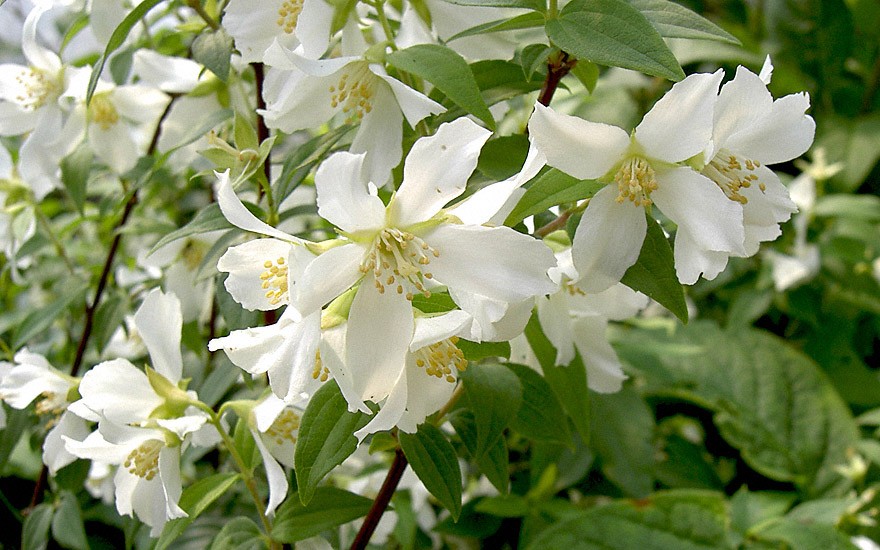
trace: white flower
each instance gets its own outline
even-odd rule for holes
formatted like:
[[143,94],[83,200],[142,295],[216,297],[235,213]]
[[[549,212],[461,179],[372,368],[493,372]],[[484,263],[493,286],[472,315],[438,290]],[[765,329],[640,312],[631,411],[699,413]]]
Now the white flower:
[[[702,271],[704,278],[712,279],[726,266],[728,255],[749,256],[756,254],[761,242],[773,240],[781,234],[779,224],[787,220],[797,209],[780,179],[765,165],[788,161],[804,153],[812,143],[815,131],[815,121],[804,113],[809,107],[809,99],[806,93],[792,94],[774,101],[761,77],[740,66],[734,79],[722,86],[715,109],[712,142],[706,153],[707,162],[701,173],[713,181],[731,201],[742,205],[744,228],[744,251],[705,250],[691,246],[675,251],[676,263],[681,281],[688,284],[695,282]],[[763,72],[768,80],[772,67],[767,59]]]
[[90,433],[85,421],[68,411],[69,395],[79,382],[76,378],[64,374],[57,370],[41,355],[31,352],[25,348],[16,353],[13,365],[7,364],[8,371],[0,380],[0,398],[15,409],[23,409],[36,400],[35,411],[38,416],[48,419],[47,424],[50,428],[43,443],[43,460],[52,476],[61,468],[73,462],[77,458],[64,448],[62,437],[67,437],[78,440],[84,439]]
[[224,9],[223,26],[233,38],[244,62],[266,62],[271,65],[271,60],[265,60],[265,53],[276,39],[280,45],[291,50],[298,47],[305,56],[312,59],[320,57],[328,47],[331,23],[333,18],[334,8],[324,0],[231,0]]
[[[644,207],[655,204],[678,225],[675,241],[676,257],[686,255],[690,249],[744,254],[742,205],[727,199],[723,192],[706,177],[682,163],[701,154],[708,147],[712,132],[713,108],[722,72],[712,74],[693,74],[675,85],[645,116],[631,136],[620,128],[555,113],[552,109],[537,104],[529,123],[530,137],[550,165],[580,179],[598,179],[612,183],[592,196],[580,222],[572,246],[574,264],[580,277],[579,286],[588,292],[600,292],[617,283],[638,257],[647,229]],[[681,280],[686,266],[675,264]]]
[[580,279],[572,263],[572,249],[568,248],[557,254],[558,268],[551,269],[550,275],[559,285],[559,290],[548,297],[537,298],[538,317],[547,337],[557,350],[555,365],[568,365],[575,357],[575,348],[579,352],[586,368],[589,388],[600,393],[618,392],[625,377],[617,355],[608,341],[606,334],[609,320],[622,320],[633,316],[648,304],[647,297],[619,283],[599,293],[586,293],[571,281]]
[[267,516],[272,516],[276,508],[285,499],[288,488],[287,476],[281,465],[294,468],[294,454],[303,408],[290,405],[270,394],[252,409],[252,425],[251,432],[261,455],[268,479],[270,496],[266,512]]
[[321,60],[309,60],[274,43],[267,54],[273,68],[267,72],[263,94],[267,107],[262,113],[268,126],[287,132],[314,127],[325,123],[340,111],[350,121],[360,123],[350,149],[354,153],[366,153],[364,164],[364,177],[380,186],[388,181],[391,171],[400,161],[402,154],[402,125],[404,117],[412,127],[427,116],[444,112],[444,108],[433,100],[389,76],[382,65],[368,62],[360,54]]
[[179,302],[173,294],[166,295],[157,289],[150,292],[135,315],[135,325],[149,352],[153,368],[144,372],[122,358],[99,363],[85,374],[79,386],[80,400],[70,406],[70,410],[86,419],[98,422],[98,428],[82,441],[63,438],[68,451],[77,456],[118,466],[114,479],[117,512],[124,515],[136,514],[145,523],[151,526],[151,536],[158,536],[167,520],[187,516],[178,504],[182,489],[180,477],[180,456],[183,448],[190,443],[212,445],[217,434],[207,422],[208,416],[196,407],[197,396],[178,387],[182,373],[182,359],[180,345],[182,321]]

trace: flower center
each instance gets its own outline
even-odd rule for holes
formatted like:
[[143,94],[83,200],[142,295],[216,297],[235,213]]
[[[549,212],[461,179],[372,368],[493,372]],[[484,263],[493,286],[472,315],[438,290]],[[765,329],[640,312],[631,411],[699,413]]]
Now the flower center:
[[331,85],[329,89],[331,93],[331,105],[334,109],[340,106],[344,112],[359,119],[372,111],[372,101],[375,91],[375,87],[378,77],[370,71],[367,62],[354,62],[345,67],[336,85]]
[[295,31],[298,19],[303,7],[303,0],[284,0],[278,10],[278,18],[276,21],[277,25],[287,34],[291,34]]
[[283,445],[287,440],[291,443],[295,443],[297,439],[296,433],[300,426],[300,416],[291,409],[287,408],[282,411],[265,433],[265,436],[271,439],[279,446]]
[[158,472],[158,466],[159,454],[164,444],[159,440],[147,440],[129,454],[123,465],[131,473],[148,481],[152,480]]
[[438,258],[441,254],[420,238],[411,233],[394,228],[385,228],[377,235],[370,250],[360,268],[362,274],[372,272],[375,278],[375,285],[380,294],[384,294],[386,286],[396,288],[398,294],[406,294],[407,300],[412,300],[415,290],[430,298],[431,293],[424,287],[426,279],[432,279],[433,275],[425,270],[430,263],[432,257]]
[[[726,149],[721,149],[703,170],[702,174],[714,181],[722,190],[729,199],[744,205],[749,200],[739,192],[743,188],[749,188],[753,183],[758,181],[759,177],[753,172],[762,165],[757,161],[738,158]],[[767,188],[764,183],[758,182],[761,192]]]
[[443,378],[450,383],[454,383],[456,379],[452,373],[452,367],[456,368],[457,372],[465,371],[467,364],[463,353],[456,345],[459,337],[453,337],[421,348],[414,352],[417,366],[425,369],[426,374],[439,378]]
[[265,271],[259,276],[262,281],[262,288],[266,290],[265,296],[271,305],[277,305],[288,300],[288,268],[284,257],[278,257],[273,263],[270,259],[264,262]]
[[314,367],[312,373],[312,378],[316,380],[323,382],[327,381],[330,375],[329,371],[325,365],[324,367],[320,354],[320,350],[317,350],[315,356],[315,362]]
[[567,280],[562,286],[567,291],[569,295],[574,296],[578,295],[581,296],[586,296],[586,292],[579,287],[575,284]]
[[50,77],[43,71],[33,68],[23,70],[16,76],[16,80],[21,87],[19,95],[15,98],[17,103],[22,107],[27,110],[33,111],[43,106],[51,99],[58,95],[59,89],[58,83]]
[[616,202],[621,203],[628,199],[636,206],[648,206],[652,204],[650,193],[658,188],[655,173],[646,159],[639,157],[632,157],[622,164],[614,176],[614,180],[617,184],[619,193]]
[[114,105],[106,95],[97,95],[93,97],[89,107],[89,111],[92,122],[96,123],[105,131],[109,129],[119,121],[119,115]]

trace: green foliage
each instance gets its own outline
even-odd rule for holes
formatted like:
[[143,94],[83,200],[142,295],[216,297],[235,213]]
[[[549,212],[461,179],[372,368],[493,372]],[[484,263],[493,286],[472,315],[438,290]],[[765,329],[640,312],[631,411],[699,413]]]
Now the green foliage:
[[501,365],[493,364],[473,365],[461,374],[465,390],[465,396],[474,416],[476,427],[476,443],[474,454],[476,458],[480,458],[499,440],[503,431],[515,417],[523,398],[523,387],[516,375]]
[[228,79],[231,57],[233,50],[233,39],[223,28],[214,31],[204,32],[195,39],[191,47],[194,60],[202,64],[224,82]]
[[308,505],[315,493],[318,484],[324,476],[354,452],[358,443],[353,433],[367,424],[369,416],[360,412],[354,413],[348,412],[348,406],[335,381],[331,381],[324,384],[312,397],[303,415],[295,451],[296,478],[299,489],[299,498],[303,505]]
[[272,538],[282,543],[294,543],[317,535],[322,532],[354,520],[367,514],[372,504],[372,500],[350,492],[331,487],[321,487],[315,491],[307,505],[302,504],[296,494],[289,498],[277,510],[272,531]]
[[454,449],[444,434],[432,424],[427,423],[421,425],[415,434],[400,432],[399,437],[401,447],[407,459],[427,490],[450,512],[455,521],[461,515],[461,495],[462,491],[461,472]]
[[594,180],[579,180],[556,169],[551,168],[534,180],[505,221],[507,225],[513,226],[520,222],[526,217],[543,212],[553,206],[565,203],[572,203],[585,198],[589,198],[605,185]]
[[684,73],[673,55],[663,41],[660,35],[642,13],[623,0],[574,0],[563,6],[558,18],[547,20],[545,31],[554,44],[571,55],[603,65],[627,68],[676,81],[684,78]]

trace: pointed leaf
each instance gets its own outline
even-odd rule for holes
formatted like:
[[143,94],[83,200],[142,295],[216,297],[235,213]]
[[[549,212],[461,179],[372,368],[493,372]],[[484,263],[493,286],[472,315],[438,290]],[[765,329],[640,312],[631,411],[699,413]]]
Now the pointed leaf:
[[648,223],[646,236],[636,263],[627,270],[621,280],[623,284],[648,296],[665,307],[683,322],[687,323],[688,315],[683,288],[679,282],[675,271],[673,254],[672,249],[658,222],[646,214]]
[[645,16],[663,37],[713,40],[737,45],[741,42],[735,37],[705,18],[682,6],[668,0],[627,0],[630,4]]
[[501,365],[493,364],[472,365],[461,374],[465,389],[465,397],[473,412],[476,423],[477,442],[474,457],[479,459],[501,438],[504,430],[516,415],[522,401],[522,387],[517,376]]
[[222,27],[214,31],[206,31],[196,37],[192,44],[191,49],[194,60],[202,64],[224,82],[227,80],[230,68],[230,61],[233,49],[233,39]]
[[209,550],[264,550],[268,547],[259,527],[249,518],[241,517],[237,517],[228,521],[212,542]]
[[447,47],[434,44],[421,44],[391,53],[387,56],[387,61],[399,70],[410,73],[431,83],[454,103],[483,121],[490,129],[495,130],[495,121],[482,97],[473,73],[465,60],[455,51]]
[[63,491],[58,505],[52,518],[51,531],[54,539],[65,548],[80,550],[86,550],[90,548],[86,536],[82,514],[79,503],[75,495],[68,491]]
[[25,519],[22,530],[22,539],[21,546],[22,550],[41,550],[47,547],[54,509],[50,503],[42,503],[33,508]]
[[480,470],[495,487],[502,493],[507,493],[509,481],[509,457],[505,439],[501,438],[480,457],[476,456],[477,441],[476,423],[472,412],[467,410],[460,410],[450,417],[450,421],[463,443],[468,453],[476,462]]
[[456,521],[461,513],[461,495],[462,489],[461,472],[454,449],[441,431],[430,423],[421,424],[416,434],[399,433],[399,438],[402,449],[414,471],[430,493],[448,510]]
[[547,381],[537,372],[526,366],[515,364],[505,365],[518,377],[523,388],[523,400],[516,416],[511,423],[511,427],[518,432],[534,440],[559,443],[565,445],[571,445],[571,434],[563,407]]
[[547,34],[554,44],[571,55],[603,65],[627,68],[676,81],[683,79],[684,74],[676,59],[659,34],[644,15],[623,0],[573,0],[561,10],[558,18],[549,20],[546,25]]
[[165,524],[161,535],[156,544],[154,550],[163,550],[182,534],[185,529],[214,502],[231,488],[238,480],[240,476],[236,473],[218,473],[198,481],[184,490],[179,501],[179,505],[189,516],[172,520]]
[[371,499],[334,487],[321,487],[316,490],[308,505],[303,505],[298,497],[288,498],[277,510],[272,529],[272,539],[284,543],[294,543],[317,535],[326,530],[332,529],[368,514],[373,502]]
[[590,197],[606,185],[594,180],[579,180],[552,167],[534,181],[505,220],[505,225],[514,226],[527,217],[543,212],[551,207],[564,203],[575,202],[582,199]]
[[299,496],[302,503],[307,506],[314,494],[318,484],[327,474],[355,451],[358,442],[353,433],[367,424],[371,417],[361,412],[351,413],[335,381],[331,381],[325,383],[312,397],[303,415],[295,451],[294,463]]

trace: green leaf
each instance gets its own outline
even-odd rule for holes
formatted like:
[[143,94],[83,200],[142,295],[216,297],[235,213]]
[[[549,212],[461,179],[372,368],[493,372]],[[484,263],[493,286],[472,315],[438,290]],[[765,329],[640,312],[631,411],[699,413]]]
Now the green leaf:
[[602,459],[602,469],[606,476],[628,494],[635,497],[643,497],[651,491],[654,481],[653,470],[653,442],[655,421],[649,408],[638,394],[628,386],[624,386],[620,392],[613,394],[592,394],[591,399],[591,446]]
[[42,503],[32,509],[24,521],[22,532],[22,550],[41,550],[47,547],[54,509],[50,503]]
[[162,159],[167,159],[173,152],[194,142],[205,135],[218,125],[233,117],[234,113],[233,109],[223,109],[211,113],[203,119],[202,124],[194,127],[184,134],[182,138],[174,141],[175,145],[162,154]]
[[184,490],[179,500],[179,505],[189,516],[181,518],[174,519],[166,523],[154,549],[155,550],[164,550],[182,534],[186,528],[214,502],[231,488],[239,479],[239,473],[218,473],[198,481]]
[[507,493],[509,480],[509,460],[507,446],[504,438],[500,438],[480,457],[476,456],[477,441],[476,423],[472,412],[468,410],[458,410],[450,417],[450,421],[468,453],[475,461],[480,470],[495,487],[502,493]]
[[225,525],[212,542],[209,550],[266,550],[268,546],[258,526],[250,519],[243,517],[236,517],[231,520]]
[[581,357],[578,352],[572,363],[566,366],[555,366],[555,359],[557,354],[555,349],[543,332],[537,314],[533,314],[526,327],[525,334],[531,348],[539,360],[545,379],[553,390],[584,442],[589,442],[590,436],[590,395],[588,389],[586,370]]
[[74,280],[67,284],[73,287],[48,305],[31,312],[17,328],[13,342],[13,348],[17,349],[26,344],[32,338],[46,331],[59,316],[75,303],[83,302],[85,295],[86,287]]
[[307,175],[312,164],[324,158],[343,137],[352,129],[353,125],[343,125],[313,138],[300,146],[288,156],[283,165],[281,174],[273,185],[276,201],[280,202],[284,200]]
[[103,351],[105,347],[121,324],[128,309],[127,293],[117,291],[108,293],[99,305],[95,313],[95,320],[93,334],[92,338],[98,351]]
[[249,149],[256,150],[259,148],[259,141],[257,132],[253,125],[247,116],[240,112],[236,111],[234,117],[233,130],[235,147],[239,150]]
[[370,417],[362,412],[350,413],[345,399],[334,380],[325,383],[311,398],[302,418],[294,459],[297,484],[299,488],[299,497],[303,504],[307,506],[315,492],[317,485],[327,473],[353,453],[357,447],[358,442],[353,433],[361,428],[369,422]]
[[556,169],[552,168],[542,175],[537,177],[505,220],[505,225],[513,226],[520,222],[526,217],[543,212],[549,208],[563,203],[574,202],[591,196],[604,187],[606,184],[591,180],[579,180]]
[[515,374],[501,365],[493,364],[470,365],[461,375],[465,390],[465,397],[473,412],[476,423],[477,442],[474,455],[477,459],[481,457],[493,446],[516,415],[522,401],[523,388]]
[[461,339],[456,345],[463,353],[466,360],[470,362],[475,362],[483,359],[492,357],[509,358],[511,350],[509,342],[482,342],[478,343]]
[[571,445],[571,434],[563,407],[547,381],[537,372],[527,366],[515,364],[505,365],[518,377],[523,389],[523,399],[516,416],[511,423],[511,427],[518,432],[533,440],[559,443],[565,445]]
[[94,93],[105,64],[110,57],[112,53],[122,46],[131,30],[149,11],[163,1],[161,0],[143,0],[126,16],[113,32],[103,53],[96,63],[91,74],[87,89],[86,98],[86,103],[89,103]]
[[797,498],[797,494],[791,493],[764,491],[751,492],[742,486],[730,500],[731,528],[745,535],[753,527],[773,518],[781,517],[791,506]]
[[87,184],[92,164],[94,157],[93,153],[86,143],[82,143],[72,152],[61,160],[60,166],[61,172],[61,180],[81,215],[82,214],[87,192]]
[[283,543],[294,543],[317,535],[326,530],[332,529],[366,515],[372,506],[372,500],[350,492],[333,487],[321,487],[316,490],[308,505],[304,506],[296,496],[288,498],[277,510],[272,529],[272,538]]
[[441,431],[432,424],[426,423],[421,425],[416,434],[399,433],[399,439],[403,452],[427,490],[448,510],[456,521],[461,513],[461,494],[462,490],[461,473],[454,449]]
[[851,542],[848,536],[831,525],[825,525],[809,523],[804,523],[785,518],[780,518],[762,526],[758,529],[750,532],[751,537],[760,541],[786,545],[785,547],[800,550],[858,550],[857,546]]
[[247,419],[240,417],[233,431],[233,440],[236,450],[247,468],[252,469],[260,463],[261,457],[253,435],[249,427]]
[[446,2],[457,5],[470,6],[492,7],[505,8],[503,7],[514,8],[520,8],[529,9],[542,12],[546,10],[546,0],[445,0]]
[[554,44],[569,54],[603,65],[630,69],[676,81],[683,79],[684,74],[676,59],[647,18],[623,0],[573,0],[561,10],[558,18],[549,20],[546,25],[547,34]]
[[526,159],[529,144],[527,136],[520,134],[515,134],[491,139],[486,142],[481,150],[477,166],[478,171],[491,181],[500,181],[519,173]]
[[819,198],[813,211],[814,215],[821,217],[836,217],[856,219],[872,222],[880,221],[880,196],[861,194],[857,195],[847,194],[834,194],[824,196]]
[[421,44],[391,53],[387,56],[387,61],[399,70],[410,73],[431,83],[454,103],[483,121],[490,129],[495,130],[495,121],[480,93],[479,88],[470,67],[460,55],[450,48],[434,44]]
[[[184,226],[174,231],[163,236],[153,247],[150,251],[151,254],[167,244],[180,239],[208,232],[233,228],[232,224],[226,219],[217,203],[212,203],[198,211],[194,218]],[[244,203],[253,214],[259,217],[261,213],[257,207],[248,203]]]
[[708,550],[733,549],[726,538],[726,513],[723,495],[711,492],[679,490],[659,493],[637,501],[618,501],[608,505],[591,509],[568,520],[556,523],[541,533],[526,547],[530,550],[542,550],[550,548],[560,548],[572,550],[629,550],[635,548],[642,550]]
[[663,37],[713,40],[736,45],[740,45],[740,41],[707,19],[684,7],[668,0],[628,0],[629,4],[635,8],[645,16]]
[[584,86],[591,94],[595,89],[600,73],[599,68],[596,64],[585,60],[579,60],[577,64],[570,71]]
[[672,249],[658,222],[646,213],[647,221],[647,233],[639,257],[634,265],[629,268],[621,279],[623,284],[648,296],[665,307],[683,322],[687,323],[688,315],[683,288],[679,282],[675,271],[673,254]]
[[52,518],[51,527],[52,536],[62,547],[78,550],[89,550],[90,546],[87,540],[80,506],[75,495],[68,491],[62,491],[60,501]]
[[202,64],[224,82],[227,80],[230,67],[230,61],[233,49],[233,39],[222,27],[216,30],[204,32],[195,38],[192,44],[191,49],[194,60]]
[[465,37],[505,31],[539,27],[544,25],[545,18],[542,13],[531,12],[506,19],[501,19],[477,25],[460,32],[450,37],[446,41],[447,43]]
[[522,517],[528,515],[532,508],[532,504],[523,496],[511,494],[484,498],[479,501],[475,507],[476,511],[499,517]]
[[849,411],[822,370],[809,358],[783,341],[762,331],[746,328],[723,330],[713,323],[704,321],[676,327],[674,334],[663,331],[631,331],[619,343],[619,349],[625,357],[630,346],[653,355],[656,362],[643,370],[649,384],[648,390],[675,393],[713,411],[715,423],[722,437],[741,453],[743,459],[750,467],[770,479],[794,483],[807,495],[834,495],[846,490],[849,482],[835,470],[839,465],[847,463],[847,449],[855,447],[858,437],[858,429]]

